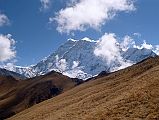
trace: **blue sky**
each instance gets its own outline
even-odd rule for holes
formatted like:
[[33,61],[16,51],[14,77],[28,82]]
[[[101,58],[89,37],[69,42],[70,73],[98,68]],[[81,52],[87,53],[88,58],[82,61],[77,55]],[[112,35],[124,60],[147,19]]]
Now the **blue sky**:
[[[75,6],[78,2],[73,3],[71,4],[71,0],[50,0],[47,7],[45,9],[40,0],[0,0],[0,13],[6,15],[9,20],[9,24],[0,26],[0,34],[6,35],[7,34],[11,34],[13,39],[17,42],[15,43],[17,54],[16,52],[17,65],[28,66],[26,65],[34,64],[50,54],[55,50],[62,44],[67,41],[68,38],[80,39],[86,37],[97,40],[105,33],[115,33],[117,36],[122,37],[126,35],[133,35],[133,33],[140,33],[142,37],[136,37],[135,41],[141,44],[144,39],[150,44],[155,45],[159,44],[159,33],[158,35],[159,27],[159,13],[158,15],[159,7],[159,0],[136,0],[133,3],[135,10],[131,10],[131,8],[117,9],[115,17],[111,19],[106,19],[98,26],[89,25],[85,24],[84,27],[87,26],[85,29],[75,27],[71,29],[64,26],[60,27],[60,30],[67,30],[67,32],[63,31],[61,32],[57,30],[58,24],[60,18],[64,16],[61,12],[61,17],[59,11],[67,8],[71,6]],[[49,18],[56,18],[56,20],[49,22]],[[97,14],[91,14],[98,17],[101,17]],[[88,14],[85,18],[87,19]],[[69,6],[69,2],[71,5]]]

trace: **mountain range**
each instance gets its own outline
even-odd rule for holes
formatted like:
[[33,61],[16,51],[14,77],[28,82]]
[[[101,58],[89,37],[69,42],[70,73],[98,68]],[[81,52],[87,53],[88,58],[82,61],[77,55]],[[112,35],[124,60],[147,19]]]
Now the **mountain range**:
[[157,55],[152,51],[152,50],[144,48],[141,49],[132,47],[127,49],[128,50],[123,51],[120,45],[118,45],[118,46],[120,50],[120,56],[117,56],[111,63],[108,63],[108,61],[102,57],[95,55],[94,51],[98,45],[98,41],[91,40],[88,38],[83,38],[82,40],[78,40],[70,39],[65,43],[58,48],[57,50],[47,57],[42,60],[38,63],[27,67],[15,66],[11,68],[7,68],[8,70],[13,71],[20,74],[30,78],[33,77],[46,74],[53,70],[59,72],[72,78],[77,78],[85,80],[92,77],[97,75],[101,72],[103,71],[110,72],[118,70],[139,62],[147,58],[152,56],[153,57]]

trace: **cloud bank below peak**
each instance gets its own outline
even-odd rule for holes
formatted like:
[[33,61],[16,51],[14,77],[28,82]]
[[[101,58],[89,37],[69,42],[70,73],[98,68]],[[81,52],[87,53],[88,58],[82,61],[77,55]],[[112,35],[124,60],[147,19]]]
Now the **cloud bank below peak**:
[[64,9],[61,9],[57,14],[55,17],[50,17],[50,22],[56,21],[58,25],[57,28],[58,31],[62,33],[69,33],[73,31],[79,30],[80,31],[85,31],[87,28],[100,29],[102,25],[103,25],[113,18],[120,12],[126,12],[133,11],[135,10],[134,1],[132,0],[92,0],[71,0],[70,4]]

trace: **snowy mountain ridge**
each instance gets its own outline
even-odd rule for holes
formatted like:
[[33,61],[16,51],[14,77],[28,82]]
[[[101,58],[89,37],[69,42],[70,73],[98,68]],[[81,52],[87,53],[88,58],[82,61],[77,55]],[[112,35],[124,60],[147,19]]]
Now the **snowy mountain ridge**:
[[0,69],[0,76],[11,76],[15,78],[22,79],[26,79],[26,77],[18,73],[14,72],[1,68]]
[[118,44],[117,45],[116,47],[120,50],[117,56],[114,57],[114,60],[109,63],[107,61],[104,57],[98,56],[94,53],[95,50],[99,44],[100,41],[95,41],[88,38],[84,38],[81,40],[68,39],[68,41],[62,45],[54,52],[49,56],[45,58],[35,65],[30,66],[28,67],[24,67],[16,66],[9,70],[19,73],[28,77],[32,77],[45,74],[53,70],[61,73],[70,77],[75,78],[86,79],[96,75],[103,71],[109,72],[124,68],[140,61],[151,56],[156,56],[156,55],[152,50],[144,48],[142,49],[134,48],[130,48],[125,51],[122,50]]

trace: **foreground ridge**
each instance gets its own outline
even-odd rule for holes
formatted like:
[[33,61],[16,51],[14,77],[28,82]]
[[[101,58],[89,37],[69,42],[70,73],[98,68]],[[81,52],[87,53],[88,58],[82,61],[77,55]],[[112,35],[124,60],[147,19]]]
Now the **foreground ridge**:
[[159,56],[154,58],[150,58],[143,61],[137,64],[109,75],[103,75],[96,78],[74,88],[58,96],[43,102],[28,109],[8,119],[11,120],[32,120],[30,119],[39,120],[71,120],[69,119],[78,120],[116,120],[114,119],[123,120],[129,120],[140,119],[153,120],[151,119],[159,120],[159,98],[158,100],[159,92]]
[[68,77],[54,71],[51,72],[45,75],[32,78],[23,80],[15,78],[13,77],[15,76],[0,76],[0,120],[2,120],[12,116],[28,108],[45,100],[49,99],[58,95],[76,86],[82,82],[81,80],[76,79],[72,79]]

